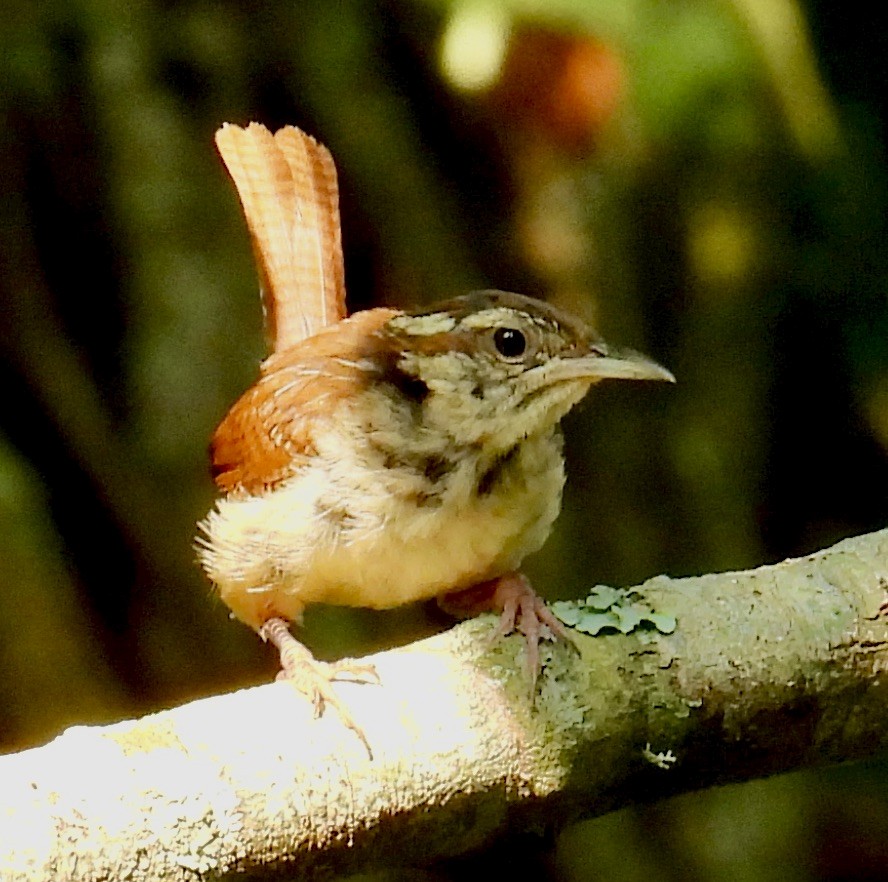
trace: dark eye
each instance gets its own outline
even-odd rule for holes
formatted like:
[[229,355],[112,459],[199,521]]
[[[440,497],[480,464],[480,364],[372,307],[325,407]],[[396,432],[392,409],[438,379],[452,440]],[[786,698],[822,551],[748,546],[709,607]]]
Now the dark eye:
[[526,338],[520,330],[513,328],[505,327],[501,327],[496,329],[493,336],[494,344],[497,350],[503,357],[511,359],[520,357],[525,353],[527,346]]

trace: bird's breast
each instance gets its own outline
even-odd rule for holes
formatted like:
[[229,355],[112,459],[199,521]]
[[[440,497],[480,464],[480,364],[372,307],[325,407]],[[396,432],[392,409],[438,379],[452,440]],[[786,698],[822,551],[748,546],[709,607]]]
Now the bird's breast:
[[518,567],[525,556],[539,549],[547,537],[560,508],[564,476],[560,437],[553,433],[525,441],[496,458],[466,457],[454,460],[432,457],[416,459],[412,464],[397,463],[367,479],[379,492],[367,493],[363,485],[346,506],[340,496],[329,508],[328,522],[335,524],[336,541],[317,550],[299,593],[306,601],[384,608],[428,598],[470,586]]
[[354,446],[344,439],[341,451],[334,447],[313,458],[311,466],[264,494],[222,499],[201,527],[206,537],[200,557],[223,598],[238,617],[257,627],[270,613],[296,619],[309,602],[385,609],[465,588],[518,567],[523,559],[543,544],[560,509],[564,473],[560,437],[555,432],[525,440],[500,456],[486,458],[469,453],[453,459],[431,456],[353,458]]

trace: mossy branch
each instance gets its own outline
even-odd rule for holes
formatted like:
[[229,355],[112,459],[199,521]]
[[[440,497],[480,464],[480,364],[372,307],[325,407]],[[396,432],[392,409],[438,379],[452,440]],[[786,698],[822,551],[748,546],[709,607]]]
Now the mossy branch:
[[5,880],[217,880],[244,873],[297,879],[433,860],[478,848],[508,830],[555,826],[641,800],[791,769],[872,755],[888,742],[888,592],[888,530],[843,542],[824,552],[752,571],[674,580],[658,576],[634,590],[649,607],[676,615],[678,625],[669,635],[640,627],[627,634],[576,635],[576,648],[558,644],[547,651],[539,693],[532,707],[519,637],[489,646],[490,618],[465,622],[443,635],[373,657],[384,685],[341,684],[338,689],[373,746],[374,760],[332,711],[313,721],[310,704],[284,682],[210,698],[137,720],[104,727],[71,729],[44,747],[0,758],[0,876]]

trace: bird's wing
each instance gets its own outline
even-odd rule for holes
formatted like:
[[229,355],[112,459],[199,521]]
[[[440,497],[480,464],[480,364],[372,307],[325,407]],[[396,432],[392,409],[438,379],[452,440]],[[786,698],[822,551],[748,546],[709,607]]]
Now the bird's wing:
[[389,363],[397,359],[397,352],[387,350],[394,342],[377,332],[399,312],[385,308],[377,308],[358,312],[334,326],[320,332],[300,345],[273,355],[264,363],[261,377],[232,407],[215,432],[211,444],[212,473],[217,484],[224,492],[261,493],[292,477],[307,465],[315,452],[315,433],[339,418],[339,407],[363,390],[369,382],[379,381]]

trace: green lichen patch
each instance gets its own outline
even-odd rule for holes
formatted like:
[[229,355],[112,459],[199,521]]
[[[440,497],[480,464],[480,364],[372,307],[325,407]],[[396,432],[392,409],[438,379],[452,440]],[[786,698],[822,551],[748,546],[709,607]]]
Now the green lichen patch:
[[655,631],[669,635],[675,630],[677,622],[675,615],[666,610],[654,610],[638,592],[604,585],[594,587],[586,599],[581,601],[559,601],[552,604],[552,611],[564,624],[594,637],[603,632],[616,632],[627,634],[637,631]]

